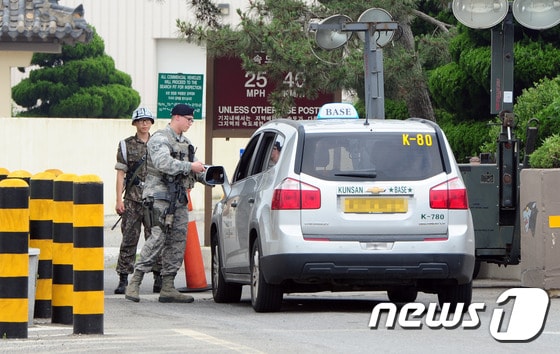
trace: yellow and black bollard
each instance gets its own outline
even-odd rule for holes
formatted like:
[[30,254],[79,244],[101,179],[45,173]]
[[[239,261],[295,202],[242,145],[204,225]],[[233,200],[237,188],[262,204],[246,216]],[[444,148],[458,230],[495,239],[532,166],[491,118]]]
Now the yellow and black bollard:
[[47,169],[43,172],[47,172],[53,174],[55,178],[64,173],[61,170],[57,169]]
[[8,172],[10,171],[4,168],[0,168],[0,180],[2,180],[6,178],[10,172]]
[[30,180],[29,223],[30,247],[37,248],[40,250],[38,266],[38,273],[34,311],[34,318],[51,318],[52,314],[52,274],[53,264],[52,260],[53,238],[53,181],[55,177],[52,173],[42,172],[32,176]]
[[28,338],[28,316],[29,310],[28,305],[29,247],[29,185],[23,180],[13,178],[0,181],[0,338]]
[[73,307],[74,313],[74,334],[103,334],[104,298],[104,260],[103,237],[104,216],[103,201],[103,183],[96,175],[84,175],[77,178],[74,184],[74,209],[73,213],[74,249],[74,303]]
[[73,318],[73,184],[77,176],[73,174],[61,174],[53,180],[53,247],[52,264],[53,262],[52,310],[51,323],[72,324]]
[[6,178],[11,178],[11,179],[15,178],[24,180],[29,186],[31,175],[32,177],[31,173],[25,170],[14,170],[8,174]]

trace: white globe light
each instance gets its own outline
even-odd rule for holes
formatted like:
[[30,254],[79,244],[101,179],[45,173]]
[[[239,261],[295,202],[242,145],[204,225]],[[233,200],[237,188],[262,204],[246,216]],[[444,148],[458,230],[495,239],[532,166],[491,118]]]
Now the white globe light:
[[461,23],[468,27],[479,29],[490,28],[502,22],[508,13],[509,5],[507,0],[454,0],[453,2],[452,9],[455,16]]
[[528,28],[540,30],[550,28],[560,24],[560,0],[515,0],[512,9],[515,19],[522,25]]

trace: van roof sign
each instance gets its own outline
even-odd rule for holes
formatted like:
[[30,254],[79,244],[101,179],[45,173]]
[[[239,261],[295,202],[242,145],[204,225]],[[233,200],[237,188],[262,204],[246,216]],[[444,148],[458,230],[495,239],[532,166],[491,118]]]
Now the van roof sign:
[[330,103],[323,105],[320,109],[318,114],[317,119],[358,119],[359,117],[357,112],[355,108],[352,104],[346,103]]

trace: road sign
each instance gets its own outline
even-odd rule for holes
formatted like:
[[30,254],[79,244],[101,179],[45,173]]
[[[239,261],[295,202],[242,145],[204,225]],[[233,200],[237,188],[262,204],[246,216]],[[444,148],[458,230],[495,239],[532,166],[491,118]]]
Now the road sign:
[[[214,82],[213,101],[213,130],[242,130],[253,131],[265,123],[278,116],[268,101],[268,96],[274,89],[273,83],[267,76],[266,71],[248,72],[242,69],[240,58],[214,58],[213,67]],[[322,105],[334,101],[336,95],[331,94],[319,94],[316,99],[310,99],[303,97],[294,97],[295,105],[285,117],[296,120],[307,120],[316,119],[319,110]],[[286,95],[296,95],[295,89],[305,84],[304,72],[287,72],[284,77],[283,83],[286,87]],[[255,54],[253,60],[263,65],[267,63],[266,55]]]
[[170,114],[171,110],[176,104],[181,103],[189,104],[195,108],[194,115],[194,119],[202,119],[203,76],[202,74],[165,73],[159,73],[158,78],[158,97],[157,118],[170,118]]

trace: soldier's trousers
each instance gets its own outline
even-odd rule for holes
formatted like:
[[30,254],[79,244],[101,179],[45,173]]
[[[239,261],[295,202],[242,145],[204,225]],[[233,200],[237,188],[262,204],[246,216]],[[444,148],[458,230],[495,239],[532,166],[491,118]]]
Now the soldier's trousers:
[[[154,221],[151,231],[151,235],[146,241],[141,251],[140,256],[135,265],[135,270],[139,270],[145,273],[149,272],[157,260],[157,256],[161,253],[162,265],[161,275],[175,275],[182,265],[185,251],[188,221],[188,210],[186,205],[177,204],[173,224],[168,233],[164,233],[160,222]],[[165,210],[168,206],[168,202],[161,200],[155,200],[153,207],[155,211],[154,215],[164,215]]]
[[[124,199],[125,212],[122,216],[121,225],[122,238],[116,270],[117,274],[131,274],[134,270],[134,263],[136,258],[137,248],[141,232],[142,226],[144,230],[144,237],[147,241],[151,234],[151,230],[147,221],[144,216],[142,203]],[[159,271],[161,261],[156,264],[154,271]]]

